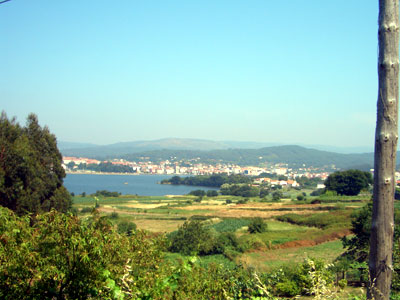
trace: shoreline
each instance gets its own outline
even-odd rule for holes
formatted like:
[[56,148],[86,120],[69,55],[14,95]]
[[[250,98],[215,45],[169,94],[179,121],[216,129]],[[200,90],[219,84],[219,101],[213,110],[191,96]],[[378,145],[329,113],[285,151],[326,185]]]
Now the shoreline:
[[155,175],[162,176],[169,176],[186,175],[190,175],[188,174],[159,174],[141,173],[127,173],[109,172],[101,172],[83,171],[72,172],[70,171],[65,171],[66,174],[93,175],[121,175],[138,176],[142,175],[155,176]]
[[83,171],[73,172],[69,171],[65,171],[66,174],[90,175],[130,175],[134,176],[141,175],[152,175],[154,174],[150,174],[134,173],[126,173],[108,172],[99,172]]

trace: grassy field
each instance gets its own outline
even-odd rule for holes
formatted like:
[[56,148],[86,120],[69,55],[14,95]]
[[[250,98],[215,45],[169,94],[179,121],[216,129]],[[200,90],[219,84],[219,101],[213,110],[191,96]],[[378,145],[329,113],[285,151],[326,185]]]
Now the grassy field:
[[[73,197],[74,205],[81,217],[88,214],[96,204],[100,213],[109,216],[113,215],[113,222],[117,223],[123,221],[135,223],[138,228],[153,232],[166,233],[176,231],[186,220],[193,219],[204,220],[205,224],[217,232],[231,232],[236,235],[240,243],[250,245],[248,250],[234,258],[234,262],[262,270],[270,270],[289,263],[300,262],[306,257],[322,258],[328,261],[332,261],[343,252],[340,237],[349,233],[351,212],[356,208],[363,206],[370,199],[370,195],[365,195],[353,197],[307,197],[308,201],[301,201],[293,200],[300,191],[295,191],[280,202],[265,201],[265,199],[255,198],[246,199],[247,203],[237,204],[244,198],[232,196],[219,196],[210,198],[204,197],[201,202],[196,202],[198,197],[188,195],[180,196],[145,196],[123,195],[116,197],[109,197],[77,196]],[[265,220],[268,225],[268,232],[249,235],[247,231],[247,226],[253,217],[260,217]],[[219,261],[227,265],[226,258],[216,257],[204,257],[204,261]],[[309,204],[317,198],[322,201],[318,204]]]
[[339,255],[343,253],[343,248],[340,240],[327,242],[313,246],[305,246],[271,249],[267,251],[256,250],[243,254],[237,261],[244,265],[262,271],[268,271],[277,269],[287,265],[291,265],[302,262],[306,258],[312,258],[323,259],[328,262],[333,262]]

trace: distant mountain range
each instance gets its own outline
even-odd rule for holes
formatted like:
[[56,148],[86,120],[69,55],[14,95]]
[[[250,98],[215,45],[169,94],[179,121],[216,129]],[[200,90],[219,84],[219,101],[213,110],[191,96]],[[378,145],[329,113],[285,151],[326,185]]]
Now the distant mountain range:
[[[99,145],[87,143],[66,142],[60,141],[58,143],[58,147],[64,155],[74,155],[103,157],[154,150],[199,150],[204,151],[215,150],[238,149],[257,149],[274,146],[281,146],[284,144],[274,143],[243,141],[217,141],[198,139],[170,138],[163,139],[144,141],[122,142],[106,145]],[[316,145],[298,144],[301,146],[318,150],[342,153],[362,153],[373,152],[373,148],[367,147],[341,147],[321,145]]]
[[[258,165],[263,162],[280,163],[287,163],[293,166],[300,166],[304,164],[308,166],[320,167],[325,166],[334,165],[339,168],[357,168],[365,170],[372,168],[373,164],[373,155],[372,151],[368,153],[343,153],[347,151],[364,149],[368,151],[368,148],[334,148],[343,152],[326,151],[295,145],[278,145],[269,143],[225,141],[221,142],[207,140],[191,139],[168,138],[151,141],[146,141],[124,142],[107,145],[98,145],[63,142],[59,142],[58,146],[63,155],[68,156],[76,156],[102,159],[109,158],[123,158],[134,161],[142,160],[145,158],[155,162],[168,159],[179,159],[189,160],[194,159],[206,163],[232,163],[244,165]],[[329,149],[329,146],[314,146],[316,148]]]

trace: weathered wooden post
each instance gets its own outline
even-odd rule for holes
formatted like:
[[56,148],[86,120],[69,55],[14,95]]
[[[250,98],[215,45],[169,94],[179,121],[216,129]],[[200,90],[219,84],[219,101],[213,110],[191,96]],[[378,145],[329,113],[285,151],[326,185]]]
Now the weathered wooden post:
[[378,34],[379,46],[378,69],[379,82],[377,106],[377,120],[375,142],[374,183],[373,206],[369,264],[370,278],[370,285],[368,289],[368,299],[383,300],[389,300],[392,272],[392,258],[394,223],[394,203],[395,179],[396,153],[398,138],[399,55],[399,0],[379,0],[379,25]]

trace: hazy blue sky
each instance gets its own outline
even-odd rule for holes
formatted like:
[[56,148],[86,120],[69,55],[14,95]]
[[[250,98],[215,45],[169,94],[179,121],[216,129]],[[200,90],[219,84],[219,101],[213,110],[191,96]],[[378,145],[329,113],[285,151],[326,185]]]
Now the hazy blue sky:
[[342,146],[373,146],[376,113],[377,79],[377,25],[378,1],[366,0],[293,0],[283,1],[261,0],[185,0],[141,0],[104,1],[100,0],[13,0],[0,6],[0,108],[23,124],[29,112],[37,113],[41,125],[48,125],[59,140],[105,144],[121,141],[146,140],[170,137],[205,138],[203,139],[318,144]]

